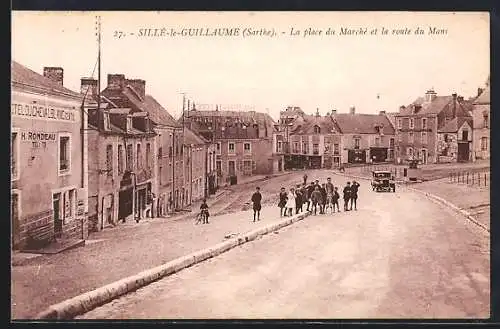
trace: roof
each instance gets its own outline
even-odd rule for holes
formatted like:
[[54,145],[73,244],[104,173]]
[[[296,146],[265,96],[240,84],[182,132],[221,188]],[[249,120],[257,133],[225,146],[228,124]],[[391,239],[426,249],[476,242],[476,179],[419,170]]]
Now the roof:
[[36,72],[30,69],[25,66],[20,64],[15,61],[11,61],[11,84],[21,87],[39,89],[43,90],[45,92],[55,95],[64,96],[81,100],[84,97],[81,94],[71,90]]
[[320,133],[332,133],[336,131],[338,132],[339,128],[330,116],[326,116],[304,115],[304,123],[296,126],[295,130],[293,130],[293,134],[314,134],[314,127],[317,126],[320,128]]
[[260,112],[252,111],[210,111],[190,110],[185,118],[192,117],[222,117],[237,118],[243,121],[252,121],[256,122],[261,120],[264,121],[268,121],[272,124],[275,124],[275,122],[269,114]]
[[184,128],[184,144],[187,145],[191,144],[198,145],[207,143],[208,141],[204,138],[198,135],[191,130],[187,128]]
[[471,128],[472,126],[472,118],[470,117],[455,117],[455,118],[447,122],[442,128],[438,129],[439,134],[440,133],[456,133],[465,122],[467,122]]
[[490,87],[488,84],[478,97],[474,100],[473,104],[490,104]]
[[384,130],[384,134],[392,135],[396,133],[393,126],[389,120],[386,115],[376,114],[352,114],[342,113],[332,115],[334,118],[336,123],[340,129],[342,133],[372,134],[378,133],[375,127],[379,125],[383,126]]
[[436,96],[434,100],[430,102],[425,102],[423,97],[419,97],[412,103],[408,106],[403,109],[401,109],[397,115],[400,116],[412,115],[416,113],[414,113],[414,109],[416,105],[420,105],[422,107],[417,114],[421,115],[436,114],[440,113],[446,105],[450,103],[453,99],[453,96]]
[[146,94],[143,100],[138,97],[132,86],[128,86],[120,90],[118,90],[107,88],[103,91],[104,96],[110,100],[115,106],[126,108],[132,106],[137,110],[147,112],[150,118],[155,124],[173,127],[179,127],[179,125],[166,109],[161,106],[152,96]]

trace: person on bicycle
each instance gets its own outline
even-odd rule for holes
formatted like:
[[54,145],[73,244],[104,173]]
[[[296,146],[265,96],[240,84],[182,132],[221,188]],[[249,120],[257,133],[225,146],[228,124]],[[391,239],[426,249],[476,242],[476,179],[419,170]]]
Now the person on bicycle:
[[202,217],[203,221],[203,224],[208,224],[209,222],[209,215],[208,206],[206,202],[206,199],[203,199],[203,201],[200,207],[200,213]]

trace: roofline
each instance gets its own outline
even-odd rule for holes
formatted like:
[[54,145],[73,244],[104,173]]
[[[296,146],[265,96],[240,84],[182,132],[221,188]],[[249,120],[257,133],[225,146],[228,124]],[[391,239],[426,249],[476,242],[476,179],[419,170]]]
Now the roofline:
[[53,95],[68,97],[80,101],[84,99],[84,96],[76,93],[72,94],[64,92],[46,88],[41,87],[16,81],[11,81],[11,84],[14,86],[18,85],[17,86],[21,88],[26,87],[28,87],[36,90],[40,90]]

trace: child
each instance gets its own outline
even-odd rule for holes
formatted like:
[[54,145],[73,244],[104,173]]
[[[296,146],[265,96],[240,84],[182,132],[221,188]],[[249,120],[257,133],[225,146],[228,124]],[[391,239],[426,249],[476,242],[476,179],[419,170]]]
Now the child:
[[291,188],[289,193],[288,194],[288,198],[286,204],[286,208],[285,212],[287,212],[289,216],[292,216],[293,214],[293,209],[294,209],[296,205],[295,200],[295,192],[293,188]]
[[[311,199],[312,203],[312,207],[314,211],[314,215],[318,214],[317,213],[317,206],[319,203],[321,208],[322,195],[320,191],[319,186],[316,186],[314,191],[312,192]],[[321,212],[321,209],[320,210]]]
[[256,191],[252,196],[251,200],[253,203],[254,216],[253,217],[253,222],[255,222],[257,216],[257,220],[260,221],[260,216],[261,204],[262,196],[260,192],[260,188],[258,187],[256,187]]
[[335,212],[335,206],[337,207],[338,211],[339,212],[340,212],[339,201],[340,196],[338,192],[338,188],[336,187],[334,187],[334,191],[332,197],[333,208],[333,212]]

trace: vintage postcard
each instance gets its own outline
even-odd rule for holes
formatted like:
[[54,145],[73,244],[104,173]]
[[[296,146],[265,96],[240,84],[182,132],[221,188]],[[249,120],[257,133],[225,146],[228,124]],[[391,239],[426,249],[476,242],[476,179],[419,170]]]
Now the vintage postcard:
[[11,319],[488,319],[490,315],[490,13],[486,12],[85,12],[12,11],[11,114],[11,238],[12,244]]

